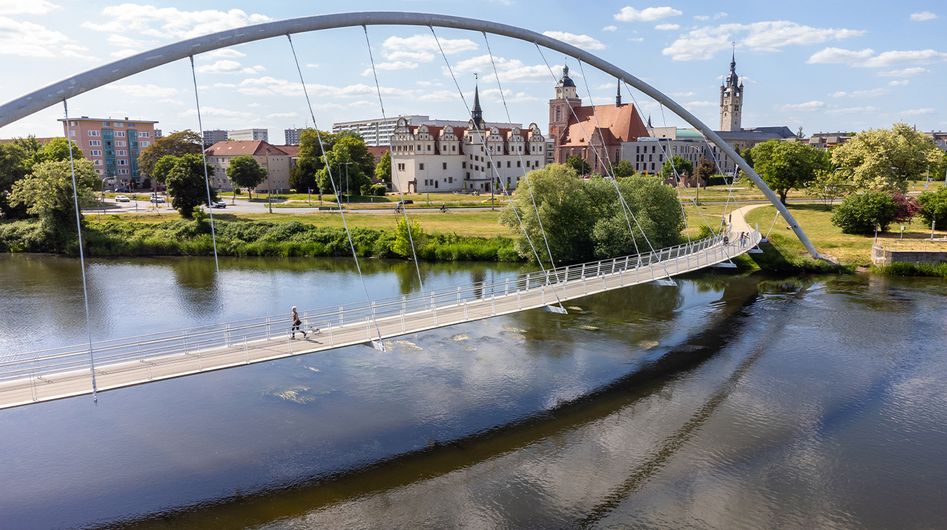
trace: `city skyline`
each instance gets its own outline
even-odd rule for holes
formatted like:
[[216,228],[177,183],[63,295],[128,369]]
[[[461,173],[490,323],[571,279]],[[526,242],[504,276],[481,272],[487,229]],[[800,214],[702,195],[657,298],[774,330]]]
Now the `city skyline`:
[[[937,37],[944,20],[935,3],[904,5],[881,4],[853,13],[841,5],[742,6],[739,13],[720,13],[694,2],[660,2],[652,5],[611,2],[584,7],[579,14],[570,5],[538,12],[517,1],[488,1],[486,11],[460,3],[412,2],[406,7],[367,1],[354,8],[342,2],[325,2],[318,11],[299,12],[286,5],[259,6],[248,2],[217,3],[202,10],[190,10],[181,3],[124,4],[41,0],[30,4],[0,0],[0,48],[9,76],[0,83],[0,100],[7,101],[67,76],[136,53],[185,38],[269,20],[344,11],[403,8],[491,19],[532,29],[580,46],[626,69],[671,96],[715,129],[719,118],[719,84],[728,71],[732,41],[736,46],[737,71],[746,83],[743,126],[784,125],[807,132],[860,130],[905,121],[925,130],[947,128],[947,114],[936,105],[936,87],[944,85],[947,54],[938,47]],[[279,137],[285,128],[310,126],[285,39],[273,39],[195,56],[205,129],[266,128]],[[446,119],[464,119],[466,112],[429,32],[422,28],[371,27],[369,31],[388,116],[419,113]],[[328,130],[332,123],[380,116],[363,33],[359,27],[294,36],[316,107],[318,126]],[[71,114],[157,120],[162,130],[198,129],[188,62],[179,61],[73,98],[70,103]],[[545,130],[546,106],[564,59],[558,54],[495,36],[489,40],[514,122],[538,121]],[[467,96],[473,93],[474,73],[478,73],[486,120],[507,121],[482,35],[469,32],[438,30],[438,37]],[[0,129],[0,137],[61,135],[62,107],[53,107]],[[615,80],[570,61],[580,96],[588,103],[603,104],[614,98]],[[656,125],[684,123],[636,92],[643,115],[651,115]]]

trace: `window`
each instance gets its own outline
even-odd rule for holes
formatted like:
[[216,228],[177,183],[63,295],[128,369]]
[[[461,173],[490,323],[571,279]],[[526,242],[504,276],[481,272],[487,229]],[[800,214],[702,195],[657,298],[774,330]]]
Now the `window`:
[[147,147],[151,144],[150,143],[149,141],[142,141],[140,142],[139,143],[140,147],[145,148],[143,147]]
[[453,183],[453,177],[448,177],[448,183]]
[[118,165],[123,166],[128,165],[128,160],[124,159],[118,159],[117,161]]
[[511,166],[511,161],[507,161],[507,168],[510,168]]
[[114,135],[117,137],[125,137],[126,135],[125,131],[115,131]]
[[[138,136],[143,138],[147,138],[150,137],[150,132],[146,131],[140,131],[142,132],[138,132]],[[133,127],[134,125],[135,124],[130,124],[129,127]]]
[[116,147],[125,147],[127,146],[127,142],[123,141],[116,141],[115,143]]
[[424,170],[424,165],[423,163],[419,163],[419,170]]
[[445,162],[443,163],[442,164],[442,169],[445,170],[447,169],[447,163]]
[[116,172],[121,175],[127,175],[128,173],[128,169],[126,168],[121,168]]
[[417,151],[421,151],[421,146],[419,143],[417,146]]
[[89,140],[89,145],[92,146],[101,146],[102,144],[101,140]]
[[127,150],[120,150],[122,149],[116,151],[117,156],[127,156]]
[[70,120],[69,125],[73,127],[77,126],[77,122],[75,121],[71,121]]
[[101,150],[91,150],[91,156],[101,156],[102,153]]
[[451,152],[456,152],[456,145],[452,145],[451,148]]
[[462,169],[466,169],[467,167],[467,165],[466,161],[462,161]]
[[427,151],[431,151],[432,149],[432,148],[431,144],[428,144],[427,147]]
[[102,160],[101,159],[97,159],[93,161],[94,165],[99,166],[103,165],[102,164]]
[[521,161],[518,160],[517,162],[517,166],[515,167],[520,168],[522,167],[521,165]]
[[122,128],[125,126],[123,122],[117,122],[113,125],[117,128]]
[[100,136],[100,131],[96,130],[89,130],[88,132],[88,136],[92,137],[96,137]]
[[491,162],[488,161],[487,164],[487,168],[491,168],[492,166]]
[[70,129],[69,134],[71,137],[75,137],[76,136],[76,132],[75,130],[71,130]]
[[397,167],[399,171],[404,171],[405,168],[405,164],[403,163],[399,163],[398,162]]

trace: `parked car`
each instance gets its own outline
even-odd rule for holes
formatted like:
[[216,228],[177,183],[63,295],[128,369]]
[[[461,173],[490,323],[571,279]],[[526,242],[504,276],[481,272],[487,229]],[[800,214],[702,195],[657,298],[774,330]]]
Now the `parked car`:
[[219,209],[226,208],[226,203],[222,201],[218,201],[216,202],[212,202],[211,205],[214,209],[215,208]]
[[158,204],[163,204],[167,201],[162,197],[158,197],[152,196],[150,200],[151,203]]
[[413,204],[414,202],[413,200],[407,199],[408,200],[403,200],[399,201],[396,205],[397,207],[401,207],[401,206]]
[[130,198],[124,195],[118,195],[115,197],[115,201],[121,203],[125,203],[130,202]]

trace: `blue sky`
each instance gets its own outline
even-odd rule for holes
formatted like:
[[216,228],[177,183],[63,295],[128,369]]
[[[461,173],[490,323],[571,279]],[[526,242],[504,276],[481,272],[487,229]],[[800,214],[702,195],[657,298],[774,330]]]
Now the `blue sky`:
[[[626,69],[670,95],[716,129],[718,122],[718,86],[728,67],[731,41],[736,42],[737,70],[746,82],[743,126],[786,125],[807,132],[865,129],[905,121],[927,131],[947,129],[944,89],[947,85],[947,6],[941,2],[808,2],[672,2],[493,0],[260,2],[207,0],[135,3],[59,0],[0,0],[0,100],[6,101],[67,76],[153,47],[202,34],[269,20],[347,11],[394,10],[444,13],[492,20],[544,32],[585,48]],[[272,141],[281,143],[283,127],[310,125],[286,39],[272,39],[196,57],[205,128],[269,127]],[[369,27],[388,114],[424,114],[443,119],[463,119],[466,111],[426,28]],[[326,129],[334,121],[380,116],[362,30],[342,29],[300,35],[294,38],[315,102],[318,125]],[[71,114],[156,119],[165,131],[197,127],[189,65],[185,59],[75,97],[70,104]],[[490,41],[514,122],[537,122],[545,131],[553,78],[533,45],[493,36]],[[473,90],[475,72],[479,73],[486,120],[506,121],[482,35],[470,32],[437,30],[465,93]],[[0,137],[60,134],[61,107],[48,109],[0,129]],[[577,79],[580,96],[602,104],[614,99],[614,79],[586,68],[587,79]],[[651,115],[655,125],[683,123],[640,94],[636,94],[644,115]],[[558,70],[566,58],[546,50],[546,59]],[[574,61],[567,62],[582,77]]]

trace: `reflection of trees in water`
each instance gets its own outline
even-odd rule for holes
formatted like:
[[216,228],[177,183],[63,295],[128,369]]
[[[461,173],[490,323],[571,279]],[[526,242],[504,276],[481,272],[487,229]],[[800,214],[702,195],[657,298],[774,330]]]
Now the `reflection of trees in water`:
[[891,313],[908,313],[916,310],[916,305],[912,298],[902,293],[898,287],[900,283],[912,281],[872,274],[867,276],[857,275],[826,277],[823,282],[826,292],[840,295],[848,302],[876,311],[881,311]]
[[420,291],[422,286],[418,276],[419,270],[422,280],[426,281],[430,274],[430,267],[426,267],[424,263],[417,267],[413,261],[395,261],[393,262],[388,262],[389,271],[395,274],[399,284],[399,292],[403,295],[408,295]]
[[213,260],[176,259],[171,262],[171,268],[175,278],[176,286],[170,286],[189,313],[199,315],[219,312],[221,308],[221,296],[218,289],[227,287],[217,285],[217,274]]

